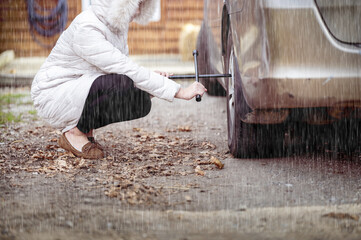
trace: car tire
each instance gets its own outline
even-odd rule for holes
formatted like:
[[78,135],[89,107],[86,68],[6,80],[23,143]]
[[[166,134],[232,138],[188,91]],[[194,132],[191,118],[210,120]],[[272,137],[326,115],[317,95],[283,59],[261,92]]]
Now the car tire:
[[284,128],[282,124],[266,125],[245,123],[241,119],[245,117],[246,114],[251,112],[252,110],[248,105],[244,97],[241,81],[241,77],[238,63],[234,53],[232,38],[230,29],[227,44],[227,52],[225,56],[225,72],[232,74],[232,77],[226,80],[227,98],[227,116],[228,138],[228,144],[231,154],[235,157],[239,158],[270,157],[279,156],[283,151]]
[[[197,49],[199,53],[198,60],[198,67],[200,74],[212,74],[216,72],[215,70],[211,65],[209,56],[207,48],[208,46],[207,33],[207,29],[204,23],[203,23],[197,39]],[[200,79],[200,82],[204,85],[207,90],[207,94],[214,96],[226,96],[226,92],[225,90],[219,82],[215,78],[212,78],[208,79]]]

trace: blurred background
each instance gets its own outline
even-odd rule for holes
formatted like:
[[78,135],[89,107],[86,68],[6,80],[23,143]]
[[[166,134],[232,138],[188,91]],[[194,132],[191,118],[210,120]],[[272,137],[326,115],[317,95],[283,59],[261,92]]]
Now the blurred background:
[[[0,85],[9,87],[30,86],[33,77],[50,52],[62,32],[80,12],[89,7],[91,0],[1,0],[0,5],[0,27],[1,33],[0,56]],[[145,27],[132,23],[129,32],[128,42],[131,58],[138,63],[153,70],[161,70],[176,73],[189,73],[194,72],[192,60],[192,52],[195,47],[197,37],[203,15],[203,0],[161,0],[158,10],[155,14],[151,23]],[[48,18],[44,22],[44,17]]]

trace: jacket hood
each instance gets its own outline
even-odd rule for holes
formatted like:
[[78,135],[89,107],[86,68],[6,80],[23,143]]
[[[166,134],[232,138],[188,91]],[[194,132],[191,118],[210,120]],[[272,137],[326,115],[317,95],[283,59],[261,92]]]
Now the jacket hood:
[[91,5],[93,11],[99,18],[102,21],[107,25],[113,30],[122,32],[127,31],[132,18],[136,13],[139,7],[140,14],[135,17],[133,21],[139,24],[144,25],[148,24],[150,20],[154,14],[158,4],[160,0],[93,0]]

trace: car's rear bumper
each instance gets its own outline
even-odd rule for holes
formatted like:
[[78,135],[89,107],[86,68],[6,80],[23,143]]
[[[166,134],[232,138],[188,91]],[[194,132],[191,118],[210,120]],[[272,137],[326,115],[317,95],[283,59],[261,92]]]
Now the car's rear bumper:
[[328,107],[350,107],[352,106],[361,108],[361,77],[351,77],[305,78],[267,78],[261,79],[243,78],[243,88],[248,90],[244,92],[246,100],[249,106],[254,109],[269,109],[292,108]]

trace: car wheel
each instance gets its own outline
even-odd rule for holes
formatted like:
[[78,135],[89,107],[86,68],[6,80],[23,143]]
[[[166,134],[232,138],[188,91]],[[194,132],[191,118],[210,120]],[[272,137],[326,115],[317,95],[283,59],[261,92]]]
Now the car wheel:
[[[205,24],[203,23],[200,30],[197,41],[197,49],[199,53],[198,60],[198,66],[200,74],[212,74],[216,72],[212,66],[211,67],[209,55],[207,48],[208,50],[207,30]],[[209,78],[211,79],[200,79],[200,82],[204,85],[207,90],[208,95],[219,96],[226,96],[226,94],[225,90],[219,82],[215,79]]]
[[225,70],[233,76],[226,81],[227,93],[226,95],[227,99],[227,115],[228,137],[228,144],[231,154],[235,157],[245,158],[250,157],[267,157],[278,156],[283,148],[283,142],[284,130],[282,125],[270,125],[252,124],[246,123],[241,120],[246,114],[251,112],[252,110],[248,105],[244,97],[241,82],[241,77],[236,57],[234,53],[232,39],[230,35],[229,37],[227,51],[225,62]]
[[240,85],[240,75],[238,70],[237,72],[236,61],[233,50],[232,50],[229,56],[229,62],[228,72],[233,76],[226,81],[227,93],[226,92],[227,100],[227,116],[228,138],[228,144],[231,154],[236,157],[250,157],[255,151],[254,147],[256,146],[255,140],[253,137],[252,126],[241,121],[241,112],[243,109],[238,105],[243,105],[244,100],[243,98],[242,89]]

